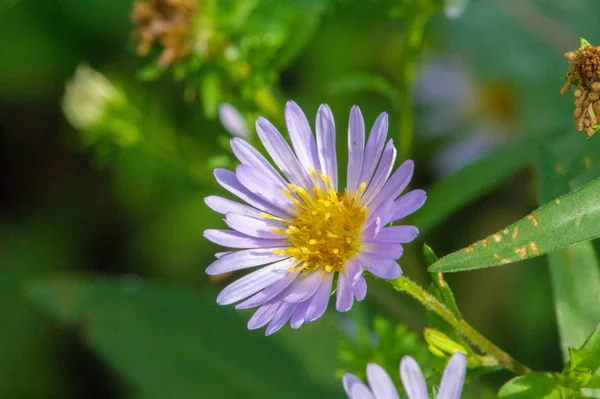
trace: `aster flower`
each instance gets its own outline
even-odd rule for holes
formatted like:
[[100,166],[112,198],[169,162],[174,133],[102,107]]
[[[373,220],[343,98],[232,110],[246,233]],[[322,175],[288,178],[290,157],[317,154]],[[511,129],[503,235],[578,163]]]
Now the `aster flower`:
[[232,230],[206,230],[204,236],[217,244],[230,248],[229,252],[218,254],[216,261],[207,268],[206,274],[213,275],[262,266],[223,289],[216,300],[220,305],[238,303],[236,309],[258,308],[247,324],[249,329],[256,329],[268,324],[266,335],[274,333],[289,321],[293,329],[317,319],[326,311],[333,286],[336,280],[336,309],[342,312],[349,311],[355,299],[360,301],[365,298],[367,287],[363,274],[363,268],[382,279],[396,279],[403,273],[396,260],[403,256],[402,244],[412,241],[419,233],[414,226],[385,226],[414,212],[422,206],[426,198],[424,190],[414,190],[399,197],[410,181],[413,171],[413,161],[406,161],[392,174],[396,153],[392,140],[386,141],[388,122],[387,114],[383,113],[377,118],[365,146],[365,127],[362,115],[357,105],[351,109],[348,133],[348,149],[347,184],[345,189],[339,190],[339,182],[334,119],[329,107],[321,104],[316,119],[316,141],[304,113],[296,103],[287,102],[285,117],[292,144],[292,149],[276,128],[264,118],[257,118],[256,132],[282,175],[256,149],[240,138],[231,139],[232,150],[241,163],[234,172],[222,169],[215,170],[215,176],[221,186],[248,204],[210,195],[205,200],[209,207],[225,216],[225,222]]
[[[367,367],[367,377],[370,388],[352,374],[348,373],[343,378],[343,385],[349,399],[398,399],[399,395],[390,377],[382,367],[374,363],[370,363]],[[453,355],[446,366],[436,398],[441,399],[459,399],[461,395],[466,371],[466,357],[459,352]],[[416,361],[411,356],[404,356],[400,364],[400,375],[404,389],[409,399],[428,399],[429,395],[424,377]]]
[[426,140],[445,142],[440,152],[434,156],[434,169],[437,174],[443,176],[461,168],[495,150],[510,143],[514,135],[517,113],[514,94],[509,85],[502,82],[482,82],[464,63],[452,57],[442,56],[430,60],[422,67],[415,88],[416,100],[424,109],[423,120],[419,122],[423,129],[419,130]]

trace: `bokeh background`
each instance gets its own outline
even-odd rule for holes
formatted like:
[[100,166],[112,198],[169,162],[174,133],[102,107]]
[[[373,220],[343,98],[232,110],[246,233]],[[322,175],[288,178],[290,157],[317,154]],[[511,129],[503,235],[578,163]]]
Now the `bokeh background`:
[[[298,102],[312,122],[320,103],[328,103],[335,114],[340,151],[351,105],[359,104],[370,126],[381,111],[390,113],[390,136],[400,137],[401,115],[395,95],[400,82],[406,29],[401,1],[289,1],[253,1],[248,20],[235,2],[198,0],[198,12],[212,33],[251,51],[210,59],[196,69],[161,72],[156,63],[160,45],[146,57],[137,57],[131,18],[133,2],[118,0],[3,0],[0,11],[0,398],[228,398],[239,397],[342,398],[339,370],[353,367],[339,360],[340,338],[350,343],[357,329],[371,326],[376,315],[407,326],[417,340],[427,320],[420,306],[380,281],[370,281],[367,299],[347,315],[332,314],[295,332],[287,328],[271,337],[244,328],[250,314],[215,305],[216,294],[232,277],[211,280],[203,273],[219,249],[201,236],[204,229],[225,224],[202,201],[207,194],[224,194],[213,180],[211,169],[235,164],[226,144],[229,136],[218,120],[215,107],[223,101],[237,105],[249,122],[257,115],[266,115],[282,128],[282,106],[288,98]],[[555,136],[584,137],[572,123],[572,96],[558,94],[568,65],[562,54],[578,47],[580,36],[598,43],[600,3],[592,0],[472,0],[459,19],[448,19],[440,8],[427,23],[412,92],[415,108],[414,142],[409,155],[416,161],[415,188],[430,188],[470,167],[467,173],[413,218],[422,233],[401,262],[405,274],[425,285],[429,281],[420,249],[425,241],[442,256],[506,226],[537,207],[532,148],[522,144]],[[547,265],[544,257],[503,267],[447,276],[466,319],[500,347],[534,369],[559,370],[562,365]],[[124,92],[131,108],[124,118],[136,125],[132,140],[118,140],[119,128],[91,132],[74,128],[64,117],[61,104],[67,83],[82,62],[99,71]],[[497,372],[476,383],[480,397],[489,397],[510,375]],[[496,152],[479,170],[472,163]],[[379,355],[366,351],[362,363]]]

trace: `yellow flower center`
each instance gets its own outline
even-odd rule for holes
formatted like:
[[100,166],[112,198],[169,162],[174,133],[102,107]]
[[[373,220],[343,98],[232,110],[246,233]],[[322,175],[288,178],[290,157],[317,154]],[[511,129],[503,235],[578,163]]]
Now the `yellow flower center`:
[[315,172],[311,170],[312,175],[319,183],[312,188],[312,193],[307,192],[304,188],[289,184],[290,191],[284,190],[286,194],[297,206],[295,216],[290,220],[279,220],[286,227],[286,231],[278,230],[273,230],[286,236],[291,244],[289,249],[272,251],[278,254],[286,254],[296,258],[299,262],[298,266],[290,270],[291,272],[302,271],[311,271],[323,268],[327,272],[342,271],[347,261],[352,258],[359,252],[361,244],[359,240],[363,224],[366,220],[367,208],[361,207],[358,200],[366,185],[361,183],[359,192],[350,197],[347,192],[339,193],[332,189],[329,179],[320,172],[320,182]]

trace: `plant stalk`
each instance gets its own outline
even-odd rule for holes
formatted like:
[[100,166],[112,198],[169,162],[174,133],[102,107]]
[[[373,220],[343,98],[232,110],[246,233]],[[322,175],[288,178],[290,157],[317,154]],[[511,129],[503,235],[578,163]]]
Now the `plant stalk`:
[[533,372],[528,367],[522,364],[488,340],[471,326],[464,319],[459,319],[440,301],[417,284],[404,276],[390,282],[397,291],[403,291],[421,303],[428,309],[436,313],[466,339],[490,356],[496,359],[502,367],[518,375],[523,375]]

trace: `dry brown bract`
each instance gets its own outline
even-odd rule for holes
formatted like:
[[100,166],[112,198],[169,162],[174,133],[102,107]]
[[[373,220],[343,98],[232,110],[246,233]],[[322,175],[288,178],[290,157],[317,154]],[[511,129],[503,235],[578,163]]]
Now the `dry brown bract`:
[[144,56],[148,54],[155,40],[159,40],[163,50],[158,60],[159,65],[165,67],[175,61],[185,57],[192,51],[193,43],[190,39],[192,35],[192,25],[197,6],[197,0],[149,0],[147,1],[139,1],[134,4],[131,16],[131,20],[134,25],[133,38],[139,42],[137,50],[139,56]]
[[569,90],[571,85],[576,84],[576,89],[574,92],[574,100],[575,106],[574,117],[574,121],[579,131],[585,128],[588,136],[592,136],[596,132],[600,118],[600,104],[598,100],[600,99],[600,47],[588,46],[580,48],[574,52],[567,52],[564,57],[571,63],[567,75],[567,81],[560,91],[563,95]]

